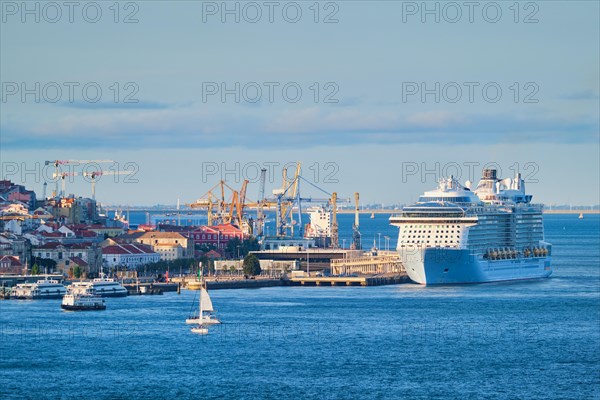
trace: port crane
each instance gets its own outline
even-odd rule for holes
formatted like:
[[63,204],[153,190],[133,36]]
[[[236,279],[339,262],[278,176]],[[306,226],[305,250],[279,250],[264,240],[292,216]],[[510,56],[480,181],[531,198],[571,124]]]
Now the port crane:
[[[195,202],[187,205],[192,208],[207,208],[208,226],[224,223],[231,223],[238,226],[248,232],[252,230],[251,224],[246,217],[245,211],[249,208],[256,208],[257,212],[254,234],[259,238],[264,236],[265,215],[264,208],[276,209],[276,235],[280,237],[294,236],[295,226],[299,225],[298,231],[301,237],[303,235],[302,212],[302,203],[325,203],[328,211],[332,212],[331,242],[336,249],[339,245],[337,215],[337,206],[339,201],[350,202],[350,199],[339,199],[336,192],[329,193],[301,176],[300,163],[296,163],[293,179],[289,179],[285,168],[282,173],[283,178],[281,187],[273,190],[273,197],[265,198],[266,169],[261,169],[258,198],[257,202],[249,201],[246,196],[248,181],[244,181],[239,191],[232,188],[222,179]],[[327,196],[325,198],[305,197],[300,196],[300,188],[301,182],[315,188]],[[225,190],[231,191],[230,197],[226,200]],[[297,219],[293,218],[295,209],[297,213]]]
[[[230,186],[222,179],[195,202],[186,205],[193,209],[202,208],[207,208],[208,226],[213,226],[219,224],[226,224],[231,223],[247,231],[251,229],[249,224],[244,215],[244,209],[250,203],[246,203],[246,196],[248,180],[243,181],[240,191],[236,190]],[[226,201],[226,188],[231,193]]]
[[359,230],[359,194],[357,191],[355,194],[355,219],[353,227],[353,235],[351,249],[358,250],[362,250],[361,238],[361,234]]

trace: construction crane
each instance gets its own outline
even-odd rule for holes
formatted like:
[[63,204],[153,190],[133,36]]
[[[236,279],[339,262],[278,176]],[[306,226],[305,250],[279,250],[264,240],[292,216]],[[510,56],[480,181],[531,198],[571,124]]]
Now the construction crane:
[[52,165],[55,167],[55,171],[53,177],[55,180],[55,189],[52,196],[54,199],[58,194],[58,179],[56,178],[61,177],[60,165],[77,165],[93,163],[112,163],[115,161],[109,160],[51,160],[49,161],[45,161],[45,165]]
[[76,172],[56,172],[54,173],[53,174],[53,178],[56,182],[56,189],[54,193],[53,192],[53,197],[56,197],[55,193],[58,191],[58,182],[60,179],[61,183],[61,188],[60,197],[65,197],[66,187],[65,180],[66,182],[66,177],[71,176],[77,176],[80,174]]
[[92,199],[95,200],[95,186],[97,181],[101,176],[122,175],[127,175],[133,173],[133,171],[103,171],[99,170],[101,171],[85,172],[83,174],[84,177],[91,177]]

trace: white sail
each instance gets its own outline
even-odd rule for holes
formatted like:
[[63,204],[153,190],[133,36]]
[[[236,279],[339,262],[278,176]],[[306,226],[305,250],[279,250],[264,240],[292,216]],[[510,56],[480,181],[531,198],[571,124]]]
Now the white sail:
[[213,307],[212,302],[208,293],[203,287],[201,290],[201,297],[202,311],[213,312]]

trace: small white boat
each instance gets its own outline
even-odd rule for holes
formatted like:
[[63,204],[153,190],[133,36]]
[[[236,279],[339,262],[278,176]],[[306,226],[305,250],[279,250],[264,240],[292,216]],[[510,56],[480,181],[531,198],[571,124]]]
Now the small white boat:
[[[214,311],[211,299],[206,289],[203,286],[200,291],[200,298],[201,310],[203,311],[198,314],[194,314],[186,319],[186,324],[195,324],[212,325],[221,323],[213,313]],[[200,319],[199,314],[201,317]]]
[[61,308],[68,311],[84,311],[105,310],[106,308],[104,300],[99,296],[94,295],[90,294],[75,294],[69,293],[64,296],[62,301]]
[[372,213],[370,217],[372,219],[376,218],[375,217],[375,213]]
[[201,286],[201,290],[199,298],[199,310],[198,314],[199,320],[197,325],[191,328],[191,332],[197,334],[204,335],[208,334],[208,328],[203,324],[204,310],[203,306],[207,309],[205,310],[212,312],[213,310],[212,303],[205,288],[202,284],[203,283],[202,276],[202,266],[200,263],[199,276],[199,281]]
[[584,217],[583,213],[580,213],[578,218],[580,219],[584,219]]
[[208,334],[208,329],[202,325],[198,325],[197,327],[193,327],[191,330],[192,333],[200,334],[203,335]]

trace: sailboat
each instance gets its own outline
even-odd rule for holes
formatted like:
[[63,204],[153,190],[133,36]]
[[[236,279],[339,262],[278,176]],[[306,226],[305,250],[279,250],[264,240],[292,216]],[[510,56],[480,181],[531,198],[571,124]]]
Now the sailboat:
[[[195,321],[190,323],[197,324],[192,328],[190,332],[203,335],[208,334],[208,330],[207,325],[203,323],[204,316],[203,303],[207,300],[209,301],[204,305],[212,311],[212,303],[209,296],[202,284],[202,267],[200,263],[199,274],[199,279],[201,287],[201,293],[199,297],[199,310],[198,317]],[[207,293],[204,297],[202,293],[202,289]],[[188,323],[189,318],[186,322]]]
[[[204,335],[208,334],[208,328],[200,322],[197,325],[191,328],[191,332],[194,333]],[[202,303],[202,296],[200,296],[199,299],[199,315],[201,316],[203,312]]]
[[198,315],[192,315],[186,320],[186,324],[196,324],[201,323],[207,325],[219,324],[221,323],[216,317],[213,313],[214,311],[211,299],[205,286],[201,285],[200,294],[200,306]]

